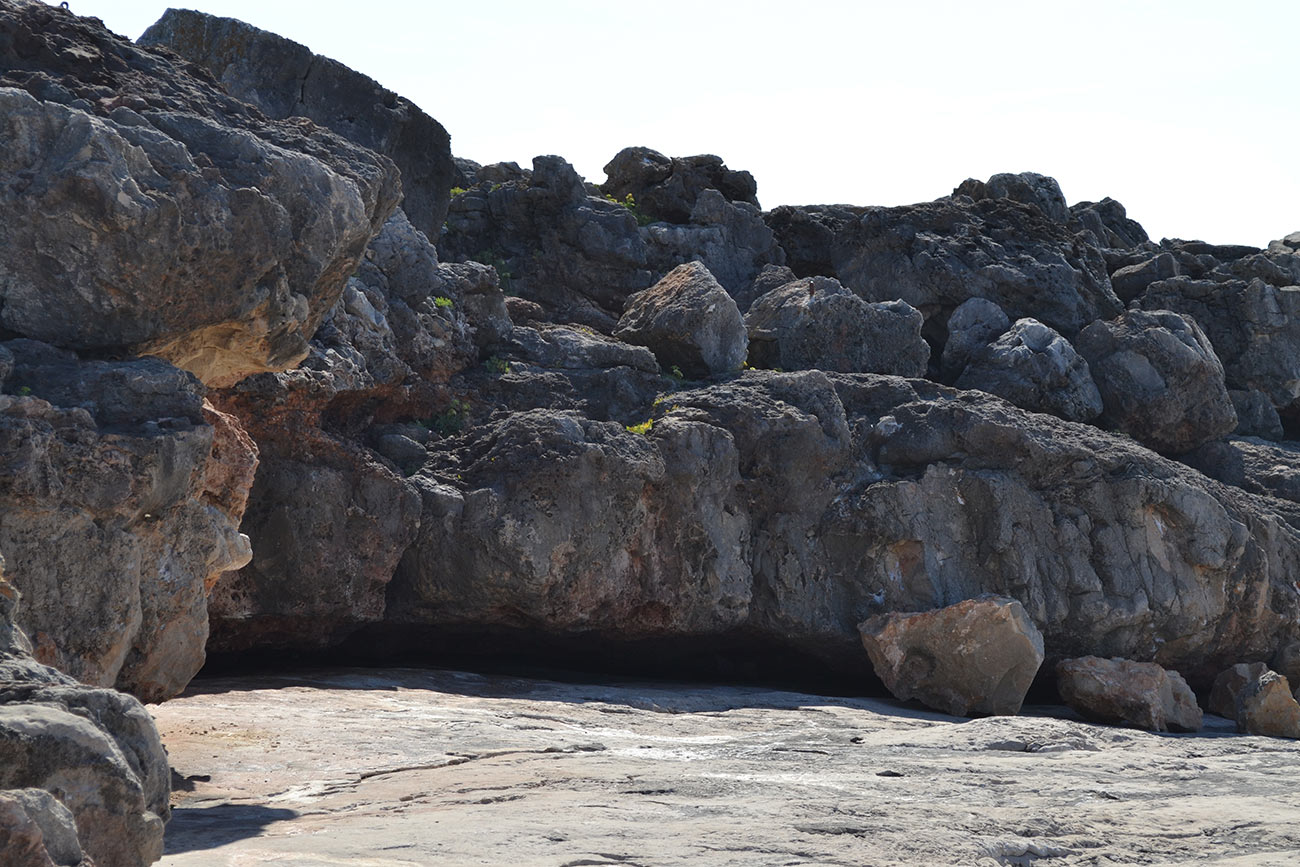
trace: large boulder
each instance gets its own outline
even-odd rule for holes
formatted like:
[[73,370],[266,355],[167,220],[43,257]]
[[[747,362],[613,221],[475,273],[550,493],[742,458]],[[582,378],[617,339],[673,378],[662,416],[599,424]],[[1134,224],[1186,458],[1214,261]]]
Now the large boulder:
[[877,674],[892,694],[903,700],[916,699],[931,707],[956,716],[1016,715],[1044,658],[1043,638],[1018,601],[1004,598],[979,598],[925,613],[877,615],[859,625],[862,639]]
[[1248,281],[1236,279],[1195,279],[1186,275],[1152,283],[1135,302],[1145,310],[1172,310],[1194,319],[1208,338],[1223,366],[1227,387],[1237,390],[1256,390],[1266,395],[1285,420],[1297,414],[1297,401],[1300,397],[1300,286],[1278,287],[1257,278]]
[[206,589],[223,571],[243,565],[251,555],[248,539],[237,532],[244,507],[239,489],[246,491],[257,458],[235,422],[205,409],[202,386],[189,374],[157,359],[81,362],[72,353],[28,340],[9,341],[15,367],[0,398],[0,542],[8,554],[15,582],[29,600],[20,621],[35,641],[37,658],[95,686],[116,686],[150,702],[176,695],[203,664],[208,627]]
[[1122,308],[1112,290],[1104,258],[1088,237],[1044,215],[1040,208],[1005,198],[955,196],[912,206],[851,209],[840,206],[809,208],[779,207],[766,216],[797,274],[833,276],[868,300],[903,299],[930,318],[939,313],[942,321],[965,300],[980,296],[996,303],[1012,318],[1034,317],[1070,337],[1094,319],[1114,317]]
[[1071,218],[1070,210],[1056,179],[1034,172],[1000,173],[994,175],[986,182],[969,179],[955,189],[955,195],[970,195],[973,199],[992,198],[1008,198],[1036,208],[1045,216],[1054,221],[1064,224]]
[[1010,327],[1011,321],[997,304],[982,298],[972,298],[962,303],[953,311],[946,324],[948,334],[942,354],[941,367],[945,382],[950,382],[962,372],[973,355],[979,352]]
[[171,8],[137,40],[141,45],[165,47],[209,71],[232,96],[258,107],[270,118],[305,117],[362,146],[392,159],[401,173],[402,207],[413,224],[427,234],[436,235],[445,220],[454,170],[448,132],[414,103],[388,90],[370,78],[293,41],[230,18],[223,18],[192,10]]
[[1236,414],[1225,385],[1223,368],[1208,338],[1193,319],[1168,311],[1129,310],[1112,321],[1098,321],[1085,328],[1074,342],[1080,354],[1087,360],[1104,407],[1098,423],[1123,431],[1159,452],[1183,453],[1232,432],[1237,426]]
[[[84,865],[91,860],[99,867],[142,867],[162,857],[163,826],[169,816],[170,777],[167,758],[150,715],[136,700],[110,690],[89,688],[31,658],[26,637],[13,625],[19,595],[6,578],[0,557],[0,829],[13,829],[7,840],[0,840],[0,853],[8,864]],[[32,853],[34,860],[18,860],[14,854]],[[57,803],[32,789],[47,791]],[[69,812],[76,828],[70,834]]]
[[922,315],[904,301],[868,303],[831,278],[814,277],[791,282],[758,298],[744,317],[749,339],[749,363],[753,366],[788,370],[815,369],[843,372],[865,372],[912,376],[925,375],[930,349],[921,336]]
[[1132,726],[1153,731],[1198,731],[1202,724],[1202,713],[1190,688],[1180,675],[1152,663],[1138,663],[1130,660],[1084,657],[1060,661],[1055,668],[1058,689],[1065,703],[1089,719]]
[[1228,719],[1237,720],[1238,699],[1247,685],[1258,680],[1271,670],[1265,662],[1254,663],[1239,663],[1223,671],[1215,678],[1208,700],[1207,707],[1211,712]]
[[303,119],[269,120],[184,61],[137,46],[106,31],[100,23],[33,0],[4,0],[0,5],[0,135],[8,144],[0,154],[0,176],[25,179],[0,192],[0,324],[10,333],[99,354],[150,354],[167,359],[210,384],[229,384],[250,373],[292,367],[307,354],[307,341],[338,296],[367,244],[396,204],[401,186],[392,162]]
[[955,383],[956,388],[977,389],[1000,396],[1025,409],[1050,413],[1071,421],[1087,422],[1102,412],[1102,398],[1092,378],[1088,364],[1058,332],[1033,319],[1021,319],[995,340],[970,354],[967,364]]
[[1300,739],[1300,705],[1293,695],[1287,678],[1273,671],[1269,671],[1260,676],[1247,682],[1237,697],[1236,716],[1239,731],[1249,734],[1292,739]]
[[745,361],[748,342],[744,321],[734,301],[701,262],[691,262],[677,267],[652,287],[631,297],[614,336],[622,340],[651,348],[663,369],[678,368],[684,377],[697,378],[739,370]]

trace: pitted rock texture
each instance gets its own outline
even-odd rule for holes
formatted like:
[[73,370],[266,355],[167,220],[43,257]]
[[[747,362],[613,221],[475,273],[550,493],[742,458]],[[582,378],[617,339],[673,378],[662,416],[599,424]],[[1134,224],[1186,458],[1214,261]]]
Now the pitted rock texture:
[[231,96],[253,105],[272,118],[306,117],[355,143],[392,159],[401,173],[402,207],[413,224],[427,234],[437,235],[446,216],[454,169],[448,133],[438,122],[408,100],[388,90],[370,78],[288,39],[230,18],[222,18],[187,9],[170,9],[138,39],[141,45],[166,47],[210,71]]
[[1155,450],[1167,453],[1183,453],[1234,431],[1238,421],[1224,381],[1224,370],[1208,338],[1192,318],[1168,311],[1129,310],[1112,321],[1098,321],[1088,326],[1075,340],[1077,350],[1086,359],[1101,396],[1103,410],[1098,424],[1121,430]]
[[1043,638],[1018,601],[1005,598],[989,597],[961,602],[932,612],[880,614],[859,624],[860,635],[875,670],[890,692],[902,700],[916,699],[930,707],[955,716],[1012,715],[1018,713],[1043,659]]
[[422,493],[421,527],[389,589],[387,621],[405,626],[512,631],[537,640],[576,638],[614,650],[626,641],[707,637],[721,653],[749,641],[798,651],[840,671],[867,674],[856,625],[875,614],[935,609],[991,592],[1017,599],[1043,635],[1047,660],[1093,655],[1150,661],[1181,672],[1199,689],[1236,659],[1268,657],[1295,637],[1298,601],[1291,575],[1300,565],[1300,535],[1273,512],[1272,501],[1214,482],[1121,436],[1023,411],[979,392],[958,392],[922,381],[861,374],[750,372],[708,385],[645,393],[641,410],[609,421],[593,419],[562,393],[543,406],[542,383],[570,381],[563,370],[529,372],[521,367],[498,381],[537,382],[532,409],[484,417],[443,443],[411,481]]
[[972,199],[997,198],[1007,198],[1037,208],[1043,215],[1056,222],[1064,224],[1070,219],[1070,211],[1056,179],[1034,172],[1002,173],[993,175],[987,182],[969,179],[955,189],[954,195],[969,195]]
[[1000,396],[1025,409],[1053,414],[1070,421],[1087,422],[1100,414],[1103,407],[1102,399],[1087,363],[1067,340],[1054,330],[1033,319],[1021,319],[996,339],[970,354],[968,362],[955,384],[957,388],[976,389]]
[[636,206],[655,219],[680,224],[691,222],[700,197],[708,190],[715,190],[728,202],[749,204],[757,213],[756,183],[750,172],[728,169],[719,156],[705,155],[671,158],[646,147],[630,147],[622,150],[603,168],[608,178],[601,188],[602,192],[619,202],[631,195]]
[[248,540],[238,532],[242,509],[238,489],[247,483],[254,460],[232,420],[220,418],[216,428],[205,417],[202,386],[191,375],[155,358],[120,362],[80,361],[72,353],[27,340],[9,341],[16,368],[0,398],[0,544],[8,554],[14,582],[28,599],[20,623],[33,638],[37,658],[95,686],[115,686],[150,702],[176,695],[203,664],[208,631],[206,589],[221,572],[244,565],[251,555]]
[[972,298],[959,305],[947,320],[946,328],[948,333],[942,354],[941,367],[945,382],[950,383],[964,370],[971,357],[992,342],[1011,326],[1011,321],[997,304],[982,298]]
[[1065,703],[1090,719],[1133,726],[1152,731],[1198,731],[1202,725],[1202,712],[1191,689],[1177,672],[1168,671],[1153,663],[1138,663],[1128,660],[1085,657],[1060,661],[1055,668],[1058,689]]
[[971,199],[959,196],[903,207],[848,208],[843,206],[779,207],[766,215],[796,274],[832,276],[869,301],[903,300],[930,317],[941,313],[941,322],[959,305],[971,298],[985,298],[999,305],[1013,319],[1033,317],[1070,337],[1094,319],[1114,317],[1122,308],[1112,289],[1104,258],[1088,237],[1046,217],[1039,209],[1007,198]]
[[745,323],[734,301],[703,264],[697,261],[678,266],[652,287],[631,297],[617,327],[616,337],[627,342],[649,347],[663,369],[678,368],[683,376],[693,379],[737,371],[745,362],[748,344]]
[[744,318],[749,337],[748,359],[750,366],[788,370],[815,369],[850,373],[862,372],[912,376],[924,376],[929,358],[929,347],[921,337],[922,315],[904,301],[867,303],[831,278],[814,277],[791,282],[758,298]]
[[229,384],[252,372],[290,368],[306,355],[308,340],[401,194],[397,170],[390,161],[304,120],[273,121],[228,95],[195,67],[116,37],[96,22],[32,0],[4,0],[0,7],[0,135],[8,144],[0,155],[0,175],[24,179],[0,192],[0,322],[12,333],[79,350],[158,355],[194,373],[207,384]]
[[[46,864],[109,867],[143,867],[162,856],[164,822],[169,818],[170,767],[152,719],[137,700],[110,690],[89,688],[31,658],[26,637],[14,626],[19,594],[6,579],[5,562],[0,557],[0,853],[9,865]],[[24,847],[34,860],[14,860],[15,847]],[[47,791],[52,800],[30,789]]]

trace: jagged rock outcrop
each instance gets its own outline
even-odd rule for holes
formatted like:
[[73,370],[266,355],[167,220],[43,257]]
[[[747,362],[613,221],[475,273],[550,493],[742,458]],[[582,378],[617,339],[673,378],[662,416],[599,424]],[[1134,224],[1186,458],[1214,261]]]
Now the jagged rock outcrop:
[[1043,634],[1048,659],[1100,655],[1156,662],[1201,685],[1232,660],[1270,654],[1292,639],[1298,603],[1289,575],[1300,565],[1300,537],[1261,500],[1154,454],[1125,438],[1019,410],[991,396],[880,376],[752,371],[725,382],[664,393],[638,417],[598,423],[572,410],[501,413],[462,432],[412,478],[423,498],[421,527],[389,590],[389,621],[469,629],[503,628],[538,636],[589,635],[612,646],[632,637],[712,636],[721,646],[740,637],[803,651],[845,671],[862,670],[857,624],[876,613],[929,610],[991,592],[1017,599]]
[[1202,724],[1202,712],[1191,689],[1177,672],[1168,671],[1153,663],[1138,663],[1130,660],[1084,657],[1060,661],[1055,668],[1058,689],[1065,703],[1090,719],[1156,731],[1198,731]]
[[0,190],[0,322],[9,332],[77,350],[157,355],[193,372],[208,384],[228,384],[252,372],[290,368],[305,356],[308,339],[339,295],[366,245],[395,205],[401,188],[393,163],[306,121],[273,121],[228,94],[194,67],[112,35],[96,22],[32,0],[5,0],[0,7],[0,137],[9,143],[0,154],[0,175],[22,180]]
[[454,168],[447,130],[412,102],[388,90],[370,78],[289,39],[239,21],[190,10],[171,8],[139,38],[139,45],[165,47],[209,71],[233,97],[255,106],[272,118],[305,117],[358,144],[392,159],[401,173],[402,207],[414,225],[427,234],[437,235],[446,216]]
[[15,366],[0,395],[0,543],[8,554],[13,579],[28,601],[20,622],[34,639],[37,658],[95,686],[116,686],[150,702],[176,695],[203,664],[207,627],[206,587],[222,572],[248,562],[249,541],[238,533],[242,507],[237,488],[246,484],[255,458],[246,452],[233,421],[205,417],[202,387],[193,376],[157,359],[115,362],[79,360],[73,353],[28,340],[7,342]]
[[[1025,409],[1053,414],[1070,421],[1087,422],[1100,414],[1104,405],[1087,363],[1067,340],[1054,330],[1033,319],[1021,319],[993,341],[967,354],[967,363],[955,383],[956,388],[981,390],[1004,398]],[[959,342],[970,341],[977,329],[969,325],[962,330]],[[950,355],[945,348],[945,360],[956,359],[962,354],[958,348]],[[951,336],[947,345],[952,346],[954,341]]]
[[[99,867],[142,867],[162,857],[163,827],[169,815],[170,780],[167,759],[150,715],[136,700],[110,690],[89,688],[31,658],[29,642],[14,625],[19,593],[6,580],[4,559],[0,557],[0,829],[11,829],[9,839],[0,839],[0,853],[8,864],[83,865],[82,853]],[[14,860],[26,851],[36,860]],[[36,791],[48,792],[58,803]]]
[[477,263],[440,265],[433,247],[398,210],[370,246],[360,268],[310,344],[312,351],[301,370],[253,377],[212,397],[221,408],[244,420],[262,455],[243,524],[253,543],[252,561],[242,570],[225,573],[212,590],[209,607],[213,628],[211,649],[226,652],[258,647],[317,648],[336,644],[360,626],[383,618],[386,586],[420,519],[416,490],[402,475],[422,465],[439,421],[460,423],[460,399],[449,398],[440,386],[507,338],[512,328],[492,268]]
[[601,188],[602,192],[619,202],[630,195],[638,208],[654,219],[681,224],[691,222],[701,196],[709,190],[717,191],[726,202],[749,204],[757,213],[756,183],[750,172],[728,169],[719,156],[705,155],[671,158],[646,147],[630,147],[622,150],[603,168],[608,178]]
[[1197,278],[1181,276],[1153,282],[1135,302],[1145,310],[1163,309],[1181,313],[1195,320],[1208,338],[1223,366],[1227,388],[1241,391],[1256,391],[1265,394],[1285,420],[1296,414],[1296,403],[1300,393],[1300,287],[1278,287],[1258,278],[1250,280]]
[[831,275],[868,300],[904,300],[930,318],[937,315],[941,323],[965,300],[982,297],[997,304],[1012,318],[1034,317],[1070,337],[1094,319],[1114,317],[1122,307],[1112,291],[1104,257],[1086,237],[1044,215],[1040,209],[1005,197],[973,199],[962,195],[896,208],[778,207],[766,217],[799,276]]
[[1098,321],[1085,328],[1075,340],[1077,350],[1087,361],[1104,405],[1099,424],[1126,432],[1155,450],[1168,453],[1186,452],[1234,431],[1238,421],[1224,382],[1224,369],[1205,334],[1191,318],[1168,311],[1129,310],[1112,321]]
[[652,287],[629,298],[625,312],[619,320],[615,336],[627,342],[648,347],[664,369],[677,368],[684,377],[696,379],[739,370],[745,362],[748,344],[745,322],[733,300],[703,264],[697,261],[678,266]]
[[1071,213],[1057,181],[1053,178],[1034,172],[994,174],[986,183],[970,178],[954,189],[954,195],[966,195],[975,200],[986,199],[1008,198],[1036,208],[1046,217],[1056,222],[1064,224],[1070,219]]
[[789,283],[756,299],[744,319],[749,338],[749,365],[756,367],[789,370],[814,369],[842,372],[865,372],[912,376],[924,375],[929,357],[929,347],[921,337],[922,315],[904,301],[867,303],[831,278],[813,277]]
[[964,370],[972,355],[980,351],[1010,327],[1011,321],[997,304],[982,298],[972,298],[959,305],[950,316],[947,323],[948,334],[943,350],[940,367],[945,382],[951,382]]
[[877,674],[894,696],[903,700],[916,699],[929,706],[955,716],[1016,715],[1043,660],[1043,638],[1018,601],[995,597],[970,600],[930,612],[878,615],[863,622],[858,628]]

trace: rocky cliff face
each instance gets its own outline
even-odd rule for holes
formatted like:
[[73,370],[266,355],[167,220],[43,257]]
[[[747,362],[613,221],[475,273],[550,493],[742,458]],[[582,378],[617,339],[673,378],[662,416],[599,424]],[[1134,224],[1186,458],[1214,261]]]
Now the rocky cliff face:
[[[617,153],[598,188],[557,155],[537,157],[531,168],[451,159],[444,130],[407,101],[306,48],[234,21],[171,10],[138,47],[67,11],[28,0],[0,3],[0,393],[0,545],[10,565],[0,620],[0,789],[0,822],[53,863],[141,864],[156,856],[167,791],[151,729],[137,704],[106,686],[155,702],[178,694],[212,651],[250,654],[366,646],[398,653],[503,640],[529,655],[560,646],[697,663],[700,648],[737,663],[755,652],[865,679],[871,667],[859,627],[997,594],[1043,661],[1119,656],[1203,688],[1229,664],[1285,656],[1300,638],[1300,461],[1292,437],[1300,414],[1300,240],[1292,234],[1263,249],[1150,238],[1115,200],[1069,204],[1053,179],[1027,172],[965,182],[941,200],[902,207],[809,206],[760,211],[754,179],[713,156],[669,157],[643,147]],[[96,776],[74,792],[64,777],[94,753]],[[58,739],[75,728],[78,753]]]

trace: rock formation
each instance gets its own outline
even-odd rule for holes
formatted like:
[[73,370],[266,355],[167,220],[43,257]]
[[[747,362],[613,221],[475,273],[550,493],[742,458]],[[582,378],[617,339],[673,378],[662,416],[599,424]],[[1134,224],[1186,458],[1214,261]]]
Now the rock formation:
[[1132,726],[1153,731],[1198,731],[1202,724],[1202,713],[1195,696],[1180,675],[1150,663],[1136,663],[1128,660],[1085,657],[1061,661],[1056,667],[1058,690],[1066,703],[1089,719]]

